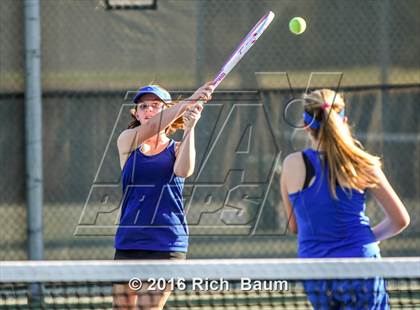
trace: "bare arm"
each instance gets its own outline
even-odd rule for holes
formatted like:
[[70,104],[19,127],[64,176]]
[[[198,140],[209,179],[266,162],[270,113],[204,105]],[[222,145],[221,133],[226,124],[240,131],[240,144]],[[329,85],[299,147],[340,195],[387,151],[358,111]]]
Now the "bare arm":
[[198,101],[204,102],[204,103],[211,99],[211,94],[214,89],[213,82],[208,82],[201,87],[190,97],[188,99],[181,102],[156,114],[146,123],[135,128],[123,131],[118,138],[117,143],[119,154],[121,170],[122,169],[130,153],[134,150],[146,140],[152,137],[167,127],[180,116],[184,114],[187,109]]
[[410,221],[410,217],[404,205],[392,187],[381,169],[376,169],[375,173],[379,179],[379,183],[377,187],[370,189],[375,199],[381,206],[385,214],[385,219],[382,221],[372,229],[374,234],[378,241],[384,240],[398,234],[408,226]]
[[118,138],[117,143],[119,153],[121,170],[122,169],[131,152],[134,150],[146,140],[150,138],[165,128],[185,112],[190,103],[186,102],[182,102],[178,104],[162,111],[153,116],[148,122],[137,127],[132,129],[127,129],[122,132]]
[[195,126],[201,115],[201,112],[203,108],[201,104],[197,104],[185,113],[184,117],[185,129],[183,139],[181,143],[177,152],[177,158],[174,165],[174,171],[175,175],[186,178],[192,175],[194,171],[195,165],[196,152],[195,147]]
[[291,232],[295,234],[297,233],[298,229],[295,217],[293,211],[293,207],[291,202],[289,198],[289,193],[294,192],[301,188],[303,183],[301,179],[303,174],[299,172],[304,169],[302,166],[304,164],[299,162],[302,161],[300,153],[293,153],[288,156],[284,161],[282,167],[282,172],[280,182],[280,186],[283,204],[288,218],[288,226]]
[[143,142],[163,130],[184,113],[187,109],[189,107],[195,104],[199,100],[204,103],[211,99],[211,95],[214,89],[213,82],[208,82],[198,89],[192,96],[176,105],[166,109],[152,117],[146,124],[134,128],[135,132],[134,146],[133,149],[136,149]]

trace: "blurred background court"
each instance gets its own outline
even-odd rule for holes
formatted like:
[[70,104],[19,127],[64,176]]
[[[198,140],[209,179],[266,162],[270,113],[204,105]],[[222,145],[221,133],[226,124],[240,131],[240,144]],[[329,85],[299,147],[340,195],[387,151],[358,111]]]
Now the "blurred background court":
[[[262,15],[271,9],[276,15],[272,25],[223,83],[215,96],[214,106],[205,110],[197,129],[198,167],[202,164],[211,144],[215,145],[199,179],[194,176],[187,181],[186,194],[195,183],[219,185],[208,211],[218,211],[227,191],[221,187],[233,188],[237,181],[233,175],[225,182],[230,170],[244,170],[245,183],[262,185],[258,198],[267,197],[257,219],[251,205],[239,206],[251,214],[241,224],[250,222],[254,230],[233,233],[225,226],[217,226],[217,233],[200,231],[200,220],[193,219],[189,258],[219,258],[296,257],[296,237],[285,233],[287,223],[280,198],[277,159],[304,145],[283,118],[283,109],[292,96],[287,81],[280,72],[287,72],[296,96],[304,92],[311,72],[339,72],[343,73],[340,87],[348,102],[348,115],[357,135],[369,151],[384,157],[384,169],[411,214],[411,225],[401,235],[381,243],[382,256],[419,256],[420,232],[418,217],[420,210],[420,65],[420,0],[342,1],[157,0],[156,8],[115,10],[105,8],[103,0],[41,0],[42,119],[43,183],[43,227],[45,259],[111,259],[114,253],[112,231],[74,236],[83,208],[98,205],[110,212],[97,219],[110,226],[115,222],[115,206],[118,202],[119,166],[115,138],[129,123],[128,109],[121,110],[126,93],[151,82],[158,83],[182,97],[213,77],[237,44]],[[0,6],[0,146],[2,173],[0,180],[0,260],[20,260],[28,258],[28,218],[26,194],[25,89],[24,0],[1,0]],[[226,149],[226,141],[233,141],[235,148],[250,125],[254,127],[249,153]],[[299,36],[291,35],[287,24],[293,16],[302,16],[308,23],[307,31]],[[239,103],[249,104],[230,118],[219,142],[215,140],[232,106]],[[336,87],[335,79],[328,75],[319,75],[309,87]],[[381,217],[381,211],[369,196],[367,211],[374,225]],[[101,191],[104,184],[114,184],[113,192],[105,202],[95,196],[95,190]],[[201,208],[203,200],[197,199],[191,207]]]

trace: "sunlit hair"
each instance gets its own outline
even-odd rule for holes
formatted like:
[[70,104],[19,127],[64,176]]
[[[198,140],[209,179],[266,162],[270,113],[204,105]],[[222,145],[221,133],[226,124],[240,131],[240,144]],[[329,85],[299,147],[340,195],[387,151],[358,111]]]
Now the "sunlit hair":
[[304,103],[304,110],[311,116],[320,123],[320,128],[310,128],[310,131],[314,138],[319,140],[321,150],[325,151],[326,160],[329,170],[329,189],[334,198],[337,198],[336,191],[336,182],[343,186],[362,191],[367,188],[371,188],[376,186],[378,182],[377,177],[372,173],[375,168],[381,167],[380,158],[370,154],[364,150],[360,142],[354,138],[348,125],[339,114],[345,109],[345,102],[343,96],[329,89],[321,89],[303,95]]
[[[165,134],[169,136],[170,135],[174,133],[179,129],[183,129],[184,127],[184,123],[182,115],[181,117],[177,118],[172,124],[165,128]],[[136,128],[137,127],[141,125],[140,121],[136,119],[135,113],[136,115],[136,110],[140,101],[139,101],[135,108],[130,109],[130,112],[132,119],[131,123],[128,125],[128,129]],[[164,102],[163,109],[165,109],[175,105],[179,103],[181,101],[179,100],[174,100],[170,102]],[[161,87],[160,85],[154,84],[155,85]]]

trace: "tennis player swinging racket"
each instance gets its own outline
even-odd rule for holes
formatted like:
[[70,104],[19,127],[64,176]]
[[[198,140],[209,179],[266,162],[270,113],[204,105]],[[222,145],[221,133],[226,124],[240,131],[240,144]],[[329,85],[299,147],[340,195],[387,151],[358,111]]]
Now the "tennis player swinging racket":
[[[124,198],[120,223],[115,240],[115,259],[170,259],[185,258],[188,244],[188,232],[183,211],[182,194],[184,179],[193,173],[195,160],[194,137],[194,128],[200,116],[202,104],[211,99],[211,94],[254,44],[274,19],[274,12],[267,12],[248,33],[231,55],[213,81],[207,83],[196,91],[188,100],[170,107],[171,97],[167,91],[155,85],[140,88],[134,99],[137,106],[133,112],[134,122],[118,137],[118,146],[122,176]],[[114,288],[114,304],[118,307],[132,308],[138,305],[143,309],[162,309],[171,291],[166,290],[157,294],[150,301],[147,293],[140,298],[125,284],[116,284]],[[182,145],[168,138],[168,135],[179,127],[179,117],[184,114],[184,137]],[[152,223],[156,225],[144,227]]]
[[[188,246],[188,230],[185,218],[182,193],[185,178],[189,177],[194,171],[195,159],[194,130],[203,108],[201,104],[210,100],[214,87],[213,82],[209,82],[200,88],[187,100],[174,104],[169,93],[164,89],[156,85],[151,85],[140,88],[133,100],[137,107],[132,110],[133,122],[120,135],[117,142],[122,172],[123,199],[120,222],[115,238],[115,260],[156,259],[185,259]],[[140,292],[130,289],[127,283],[114,285],[114,309],[162,309],[170,293],[170,289],[148,291],[145,284]],[[184,129],[184,138],[182,143],[173,141],[167,136],[180,128]]]
[[[281,191],[284,205],[287,212],[291,231],[298,234],[298,256],[302,258],[353,257],[367,257],[380,258],[378,243],[399,233],[409,225],[409,216],[405,207],[389,183],[381,169],[380,159],[363,150],[360,144],[352,136],[344,113],[345,105],[343,97],[331,90],[323,89],[304,95],[304,111],[303,118],[312,146],[302,152],[291,153],[284,161],[281,182]],[[308,297],[315,309],[389,309],[389,304],[384,281],[381,277],[370,280],[362,280],[306,281],[304,284]],[[383,208],[386,217],[372,229],[365,213],[365,195],[368,190]]]

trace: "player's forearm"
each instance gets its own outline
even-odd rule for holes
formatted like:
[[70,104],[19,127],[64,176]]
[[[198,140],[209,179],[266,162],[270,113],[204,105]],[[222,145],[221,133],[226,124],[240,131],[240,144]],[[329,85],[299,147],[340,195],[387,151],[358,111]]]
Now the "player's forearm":
[[184,114],[186,110],[192,103],[187,100],[179,103],[158,113],[151,118],[148,122],[136,128],[137,129],[136,136],[136,147],[142,143],[146,140],[152,137],[162,131],[178,118]]
[[405,229],[406,225],[400,225],[391,221],[388,217],[374,227],[373,226],[372,230],[377,240],[380,241],[385,240],[391,237],[396,235]]
[[196,153],[194,139],[195,134],[194,131],[194,127],[189,129],[185,130],[183,140],[180,146],[175,164],[174,171],[176,175],[186,178],[192,175],[194,171]]

